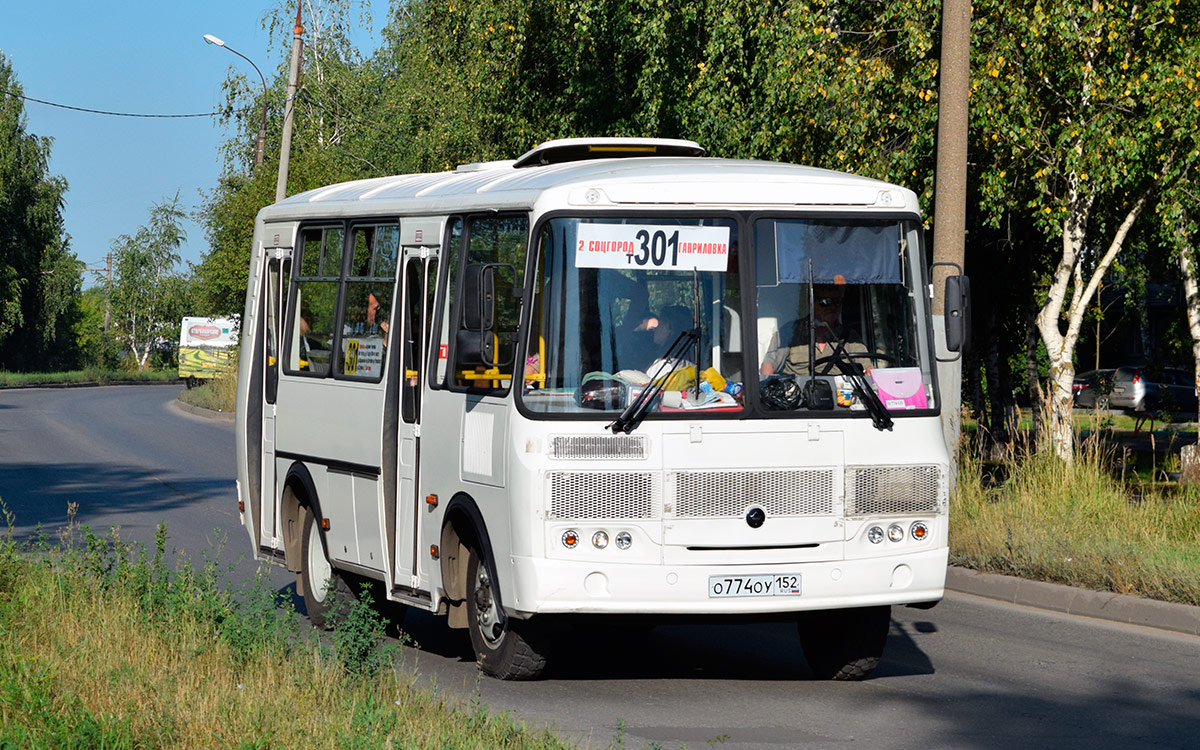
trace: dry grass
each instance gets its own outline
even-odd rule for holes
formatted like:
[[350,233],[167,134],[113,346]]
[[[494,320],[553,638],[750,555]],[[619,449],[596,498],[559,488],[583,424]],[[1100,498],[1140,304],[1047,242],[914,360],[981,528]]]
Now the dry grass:
[[[1058,460],[1048,451],[1015,450],[1015,455],[998,465],[984,466],[978,455],[965,450],[952,507],[950,545],[952,562],[976,569],[1196,605],[1200,605],[1200,490],[1184,487],[1172,492],[1160,487],[1134,497],[1129,486],[1108,471],[1113,460],[1095,440],[1083,442],[1072,465]],[[999,482],[987,479],[999,473]]]
[[92,537],[85,553],[23,552],[8,540],[0,541],[0,747],[220,748],[425,748],[564,747],[550,732],[530,730],[507,715],[490,715],[479,705],[455,706],[430,693],[414,689],[411,677],[389,666],[373,671],[343,660],[330,648],[331,639],[299,628],[295,615],[279,608],[270,591],[265,599],[251,592],[238,601],[211,588],[211,569],[197,573],[185,564],[165,576],[160,557],[117,552],[117,546]]
[[197,387],[185,390],[180,393],[179,399],[191,405],[215,411],[220,411],[232,414],[235,410],[236,398],[237,370],[237,360],[236,355],[232,358],[230,368],[217,377],[207,381]]

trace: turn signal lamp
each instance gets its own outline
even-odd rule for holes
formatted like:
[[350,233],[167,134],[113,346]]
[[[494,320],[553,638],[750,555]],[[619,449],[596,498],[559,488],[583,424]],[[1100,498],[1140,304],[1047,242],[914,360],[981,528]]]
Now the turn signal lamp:
[[910,528],[910,533],[913,539],[917,541],[923,541],[928,537],[929,531],[927,525],[923,522],[919,521],[912,524]]
[[561,540],[564,546],[569,549],[573,549],[579,544],[579,535],[577,531],[573,530],[568,530],[563,533]]

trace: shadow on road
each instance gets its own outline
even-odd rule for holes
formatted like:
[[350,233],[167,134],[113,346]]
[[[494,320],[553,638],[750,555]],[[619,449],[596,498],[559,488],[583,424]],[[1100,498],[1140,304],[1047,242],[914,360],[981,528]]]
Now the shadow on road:
[[76,523],[87,524],[98,534],[114,524],[126,528],[138,528],[138,524],[129,525],[123,520],[127,514],[167,511],[230,495],[230,480],[223,478],[195,479],[143,467],[84,463],[50,463],[30,466],[0,465],[0,487],[5,487],[4,501],[14,516],[14,536],[18,541],[32,537],[39,523],[49,534],[66,525],[68,503],[78,503]]

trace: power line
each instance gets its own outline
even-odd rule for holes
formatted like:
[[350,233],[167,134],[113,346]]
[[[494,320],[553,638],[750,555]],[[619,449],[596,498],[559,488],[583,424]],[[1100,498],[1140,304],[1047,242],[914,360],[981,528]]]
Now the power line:
[[81,112],[111,116],[142,118],[183,118],[208,117],[221,114],[221,112],[195,113],[185,114],[163,114],[131,113],[107,111],[66,105],[42,100],[11,91],[3,92],[8,96],[53,107]]

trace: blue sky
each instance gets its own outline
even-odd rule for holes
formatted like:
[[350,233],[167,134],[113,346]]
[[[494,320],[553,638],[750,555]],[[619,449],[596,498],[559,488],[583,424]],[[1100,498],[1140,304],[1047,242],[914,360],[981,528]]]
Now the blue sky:
[[[224,103],[221,87],[231,67],[257,81],[257,75],[243,59],[203,41],[204,33],[211,33],[254,61],[269,79],[290,48],[291,28],[272,46],[262,26],[263,15],[276,6],[275,0],[127,0],[101,3],[94,0],[5,0],[0,3],[0,48],[13,66],[26,96],[71,106],[120,112],[162,114],[215,112]],[[223,166],[219,146],[229,135],[213,118],[149,119],[85,114],[26,101],[27,132],[53,138],[51,171],[69,180],[64,219],[74,253],[92,269],[102,268],[112,240],[146,223],[150,206],[178,194],[190,214],[201,204],[202,194],[215,185]],[[185,261],[198,262],[208,247],[201,225],[188,221],[188,239],[180,254]],[[364,31],[355,40],[365,55],[379,42],[378,30]],[[373,11],[377,27],[387,11],[387,0],[375,0]]]

